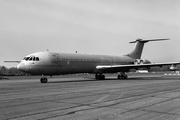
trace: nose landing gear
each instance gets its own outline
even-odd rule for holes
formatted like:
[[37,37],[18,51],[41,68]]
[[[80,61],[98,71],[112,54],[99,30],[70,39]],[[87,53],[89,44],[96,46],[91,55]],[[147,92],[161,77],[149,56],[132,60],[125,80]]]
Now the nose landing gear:
[[44,76],[43,74],[42,77],[40,80],[41,83],[47,83],[48,81],[49,80],[45,77]]

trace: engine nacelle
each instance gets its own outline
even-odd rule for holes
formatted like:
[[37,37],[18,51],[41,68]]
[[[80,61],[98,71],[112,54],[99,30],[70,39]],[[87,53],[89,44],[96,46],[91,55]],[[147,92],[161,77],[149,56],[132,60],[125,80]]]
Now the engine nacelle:
[[134,62],[135,65],[140,64],[147,64],[151,63],[149,60],[145,59],[146,60],[136,59]]

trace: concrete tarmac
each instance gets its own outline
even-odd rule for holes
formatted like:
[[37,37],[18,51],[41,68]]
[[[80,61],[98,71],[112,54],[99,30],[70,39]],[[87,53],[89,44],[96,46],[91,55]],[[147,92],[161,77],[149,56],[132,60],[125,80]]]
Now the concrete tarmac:
[[93,75],[82,75],[78,76],[76,75],[55,77],[49,78],[49,82],[45,84],[40,83],[38,77],[31,77],[27,79],[21,77],[4,79],[0,80],[0,120],[69,120],[180,120],[180,76],[165,76],[162,74],[129,74],[129,79],[125,80],[116,80],[116,74],[107,75],[106,80],[95,80]]

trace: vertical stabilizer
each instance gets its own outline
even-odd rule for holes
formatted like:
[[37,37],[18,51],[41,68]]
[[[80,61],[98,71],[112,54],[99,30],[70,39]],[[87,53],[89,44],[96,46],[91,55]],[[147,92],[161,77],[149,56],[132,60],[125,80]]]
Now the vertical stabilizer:
[[132,43],[136,43],[137,42],[135,49],[130,53],[125,56],[128,56],[135,59],[140,59],[141,57],[144,45],[144,43],[146,43],[150,41],[157,41],[168,40],[170,39],[156,39],[148,40],[138,39],[135,41],[129,42]]

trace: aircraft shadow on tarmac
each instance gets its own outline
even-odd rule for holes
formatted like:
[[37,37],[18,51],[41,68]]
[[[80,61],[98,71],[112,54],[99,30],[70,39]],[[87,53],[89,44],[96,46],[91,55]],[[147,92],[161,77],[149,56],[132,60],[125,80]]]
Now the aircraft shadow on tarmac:
[[[162,76],[158,77],[131,77],[127,79],[121,79],[123,80],[112,77],[112,78],[109,77],[103,80],[96,80],[95,78],[89,77],[83,77],[84,78],[87,80],[70,80],[66,81],[65,80],[63,81],[64,80],[58,81],[50,81],[50,79],[48,83],[64,83],[79,82],[88,82],[93,81],[91,82],[104,81],[111,81],[109,80],[118,81],[124,81],[139,80],[152,80],[150,81],[155,80],[180,80],[180,76],[178,77],[167,77]],[[87,78],[89,79],[88,81]]]
[[9,78],[4,77],[0,77],[0,80],[9,80]]
[[89,80],[72,80],[64,81],[66,80],[62,81],[63,80],[59,81],[50,81],[50,79],[48,83],[65,83],[78,82],[86,82],[90,81],[88,82],[93,81],[104,81],[113,80],[117,80],[115,79],[110,79],[98,80],[94,79],[96,78],[84,77],[86,79],[88,78]]

